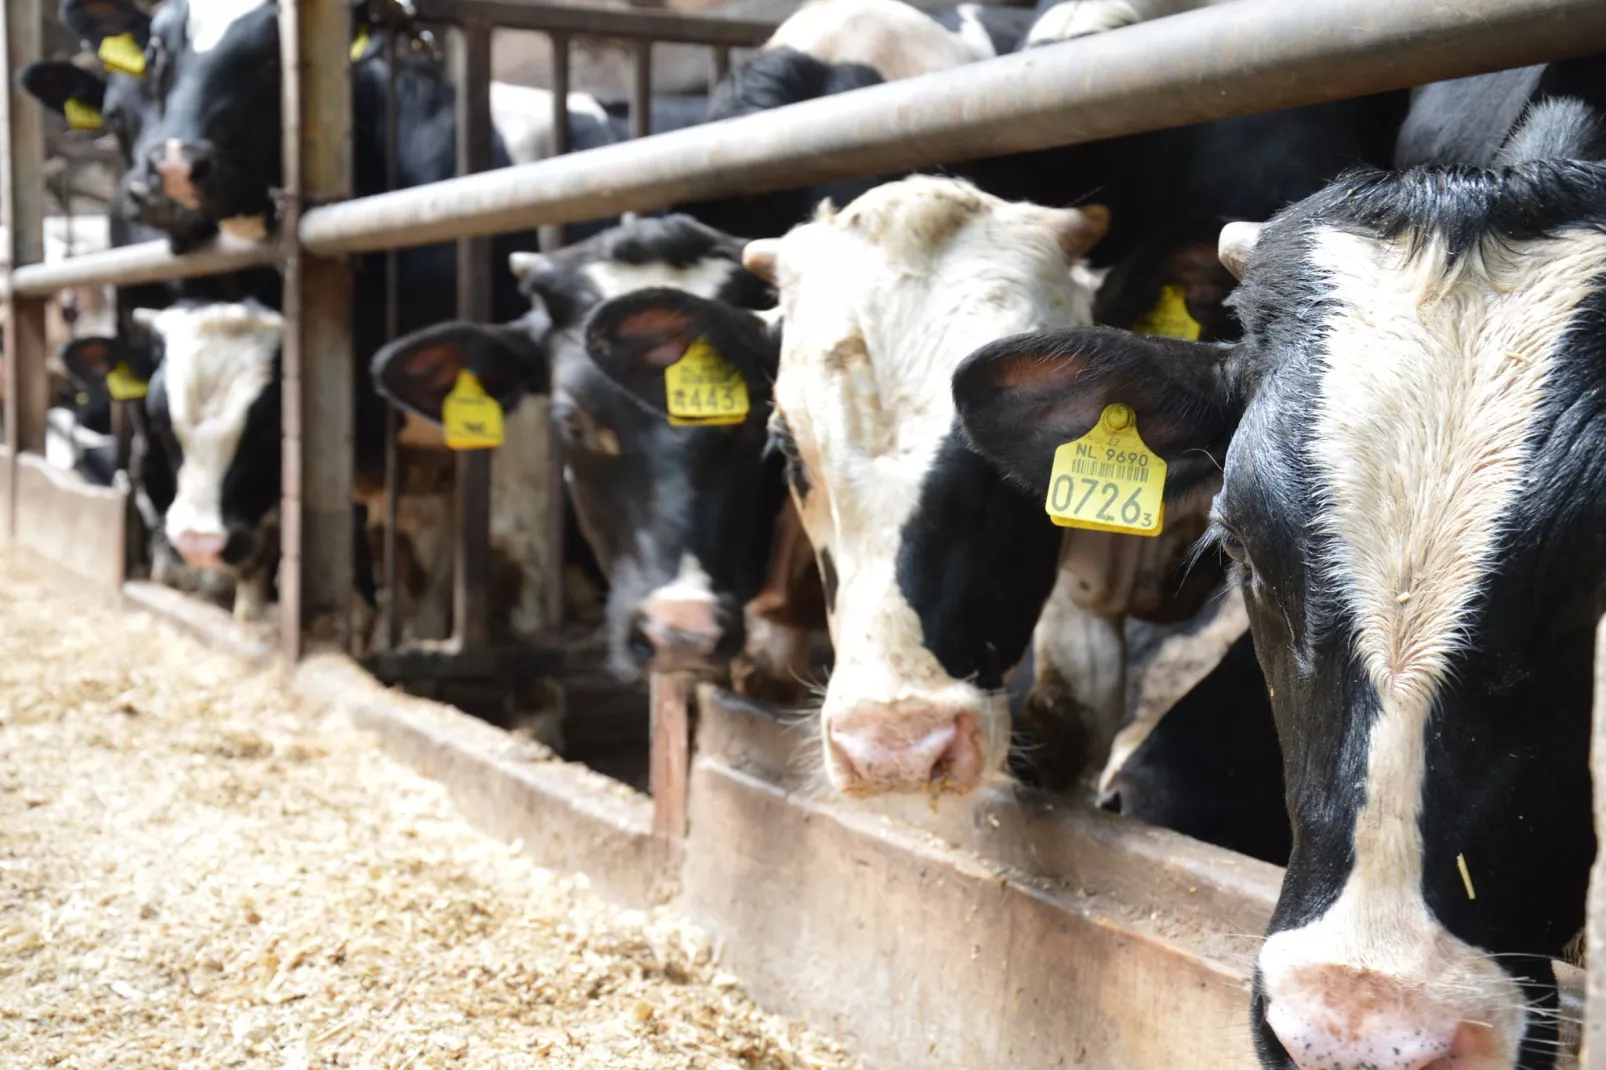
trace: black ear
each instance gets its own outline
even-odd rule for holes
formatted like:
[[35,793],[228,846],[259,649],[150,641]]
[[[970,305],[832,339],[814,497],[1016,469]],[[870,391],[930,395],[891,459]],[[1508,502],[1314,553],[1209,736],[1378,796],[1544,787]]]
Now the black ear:
[[105,79],[65,61],[44,61],[27,64],[19,74],[18,80],[23,89],[56,114],[66,116],[67,101],[74,100],[97,113],[102,109],[106,87]]
[[664,370],[681,359],[694,342],[703,341],[742,373],[751,400],[756,403],[769,397],[778,365],[779,341],[764,320],[751,311],[668,287],[634,291],[598,305],[588,320],[585,332],[587,351],[598,368],[655,412],[667,412]]
[[99,337],[83,337],[64,344],[58,355],[68,376],[78,389],[89,392],[104,391],[107,374],[120,363],[126,363],[135,379],[148,382],[154,371],[152,355],[148,349],[131,345],[117,338]]
[[1139,435],[1169,465],[1165,494],[1169,499],[1196,487],[1203,479],[1218,473],[1241,411],[1227,373],[1230,348],[1096,327],[1067,329],[1018,336],[991,343],[966,358],[955,374],[953,387],[958,416],[973,447],[1016,482],[1038,493],[1046,493],[1056,448],[1089,432],[1109,404],[1123,403],[1134,409]]
[[148,42],[151,19],[130,0],[60,0],[59,13],[62,23],[93,49],[97,49],[103,39],[124,34],[133,34],[137,46],[142,50]]
[[1217,249],[1221,223],[1215,220],[1169,228],[1149,239],[1112,266],[1097,295],[1094,307],[1094,319],[1099,324],[1202,341],[1232,341],[1241,336],[1241,327],[1224,302],[1238,282],[1219,260]]
[[545,392],[548,388],[548,368],[544,351],[523,324],[491,325],[467,322],[450,322],[429,327],[389,343],[376,353],[371,366],[375,387],[383,397],[436,423],[440,423],[443,401],[456,384],[459,371],[469,370],[504,410],[511,410],[526,392]]

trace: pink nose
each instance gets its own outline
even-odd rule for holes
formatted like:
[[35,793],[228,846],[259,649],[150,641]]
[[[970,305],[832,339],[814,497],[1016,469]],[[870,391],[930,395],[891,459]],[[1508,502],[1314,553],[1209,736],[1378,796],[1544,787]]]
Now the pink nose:
[[170,138],[164,145],[161,154],[153,160],[153,165],[160,177],[161,189],[165,195],[181,205],[197,210],[200,205],[200,195],[192,179],[192,162],[185,156],[181,143]]
[[936,790],[966,795],[980,784],[985,758],[978,737],[977,722],[973,714],[924,705],[860,703],[843,715],[827,718],[825,728],[828,760],[843,792],[862,795],[896,792],[923,792]]
[[220,569],[224,566],[221,555],[226,543],[226,536],[218,534],[190,532],[186,531],[171,539],[174,548],[186,564],[193,568]]
[[713,656],[725,633],[716,602],[703,599],[667,599],[649,596],[638,612],[634,627],[649,648],[642,652],[646,662],[659,671],[694,670],[704,667]]
[[1343,965],[1310,966],[1298,972],[1286,996],[1268,1001],[1265,1020],[1300,1070],[1367,1067],[1377,1070],[1445,1070],[1493,1066],[1489,1026],[1459,1019],[1432,999],[1422,987],[1405,985],[1384,975]]

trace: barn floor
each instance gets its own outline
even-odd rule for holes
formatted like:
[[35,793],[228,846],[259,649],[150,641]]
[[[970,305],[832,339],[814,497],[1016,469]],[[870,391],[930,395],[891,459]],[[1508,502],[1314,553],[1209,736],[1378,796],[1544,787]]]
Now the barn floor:
[[754,1007],[696,933],[667,913],[622,911],[604,904],[580,878],[549,873],[465,824],[439,787],[383,757],[368,737],[336,718],[319,722],[265,676],[147,616],[97,608],[0,569],[0,1067],[313,1067],[842,1068],[857,1065],[830,1041]]

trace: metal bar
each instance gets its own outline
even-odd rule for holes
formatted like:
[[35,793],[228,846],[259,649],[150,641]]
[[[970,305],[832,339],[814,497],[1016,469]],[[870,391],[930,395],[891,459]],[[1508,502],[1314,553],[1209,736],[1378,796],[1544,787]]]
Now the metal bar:
[[[561,156],[571,151],[571,132],[568,103],[571,81],[570,46],[572,39],[567,33],[551,33],[549,37],[551,52],[553,113],[552,120],[552,134],[553,156]],[[552,252],[566,243],[563,224],[553,224],[539,227],[539,248],[544,252]]]
[[[346,261],[320,259],[290,241],[287,250],[283,360],[284,465],[280,589],[281,641],[288,664],[300,653],[302,624],[331,615],[349,638],[353,576],[353,526],[352,522],[354,391],[351,345],[351,272]],[[287,232],[293,239],[296,219],[308,204],[348,197],[351,190],[351,94],[349,74],[350,9],[349,0],[296,0],[280,4]]]
[[303,242],[323,253],[346,252],[600,217],[676,203],[1037,149],[1335,99],[1513,66],[1583,55],[1606,49],[1606,5],[1596,0],[1310,0],[1240,0],[1057,45],[740,118],[313,211],[303,220]]
[[277,244],[244,241],[223,235],[206,247],[183,255],[174,255],[165,240],[151,241],[68,258],[47,264],[35,263],[13,273],[12,286],[19,295],[46,296],[67,288],[110,284],[122,286],[216,274],[250,267],[278,265],[284,255]]
[[712,68],[710,82],[710,94],[728,75],[731,68],[731,48],[727,46],[715,46],[712,51]]
[[[4,189],[0,221],[7,231],[5,258],[10,269],[44,260],[43,229],[46,191],[42,114],[36,103],[29,101],[11,74],[42,54],[42,0],[7,0],[0,21],[0,54],[4,79],[0,100],[5,115],[0,116],[0,184]],[[23,451],[43,451],[48,390],[46,367],[46,300],[12,291],[5,299],[5,363],[4,434],[9,453],[11,498],[7,503],[7,536],[16,535],[16,489],[20,482],[16,466]]]
[[[398,440],[401,428],[401,413],[387,399],[385,406],[382,587],[386,593],[382,608],[381,643],[384,650],[394,650],[400,643],[400,621],[398,611],[398,506],[400,470]],[[391,26],[386,32],[385,43],[387,92],[385,102],[386,190],[399,189],[397,110],[398,30]],[[387,251],[385,259],[385,337],[388,342],[400,336],[400,309],[401,297],[399,252],[393,249]]]
[[649,678],[650,733],[649,786],[653,801],[653,834],[661,853],[662,863],[671,876],[678,874],[683,859],[687,826],[691,721],[689,710],[695,685],[691,677],[684,674],[652,673]]
[[633,74],[630,116],[631,138],[641,138],[650,136],[652,132],[652,41],[637,41],[633,47]]
[[525,3],[514,0],[414,0],[420,20],[454,25],[473,22],[512,29],[694,44],[756,46],[768,40],[778,24],[771,22],[672,12],[655,12]]
[[[555,425],[549,421],[547,440],[548,465],[546,474],[551,506],[547,513],[546,535],[549,551],[546,557],[546,619],[553,628],[561,628],[564,614],[564,537],[568,504],[562,473],[564,442]],[[572,150],[568,102],[570,83],[570,35],[552,32],[549,37],[552,52],[553,122],[553,156],[561,156]],[[550,254],[565,245],[565,229],[561,223],[539,227],[539,249]]]
[[[485,646],[489,639],[490,517],[491,451],[471,450],[457,454],[457,529],[454,577],[454,629],[460,652]],[[460,175],[486,171],[492,166],[494,133],[490,113],[491,26],[486,23],[468,22],[451,34],[451,64],[457,104],[457,168]],[[482,238],[464,238],[457,243],[457,301],[459,318],[482,322],[491,319],[493,282],[490,241]]]

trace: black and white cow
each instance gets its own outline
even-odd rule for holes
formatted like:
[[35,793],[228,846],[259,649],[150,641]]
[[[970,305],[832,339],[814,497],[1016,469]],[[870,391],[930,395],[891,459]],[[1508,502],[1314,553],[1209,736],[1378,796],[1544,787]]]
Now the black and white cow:
[[[510,408],[524,392],[551,392],[552,413],[565,441],[565,478],[580,527],[609,580],[608,627],[612,663],[621,675],[634,676],[639,668],[706,669],[724,665],[743,648],[743,606],[761,587],[781,500],[780,462],[762,456],[774,348],[764,324],[752,311],[773,304],[773,291],[740,265],[742,243],[682,215],[634,220],[549,255],[519,254],[511,263],[533,306],[523,319],[504,325],[445,323],[387,345],[374,360],[374,378],[380,390],[403,407],[439,423],[443,399],[462,368],[474,372],[491,395]],[[663,413],[663,366],[701,336],[734,361],[770,348],[769,374],[747,374],[751,410],[745,422],[727,427],[670,427]]]
[[776,240],[750,243],[745,262],[779,285],[782,333],[773,435],[788,462],[793,495],[819,559],[837,660],[821,709],[825,772],[834,789],[858,795],[890,791],[972,791],[1002,770],[1011,736],[1003,676],[1020,660],[1056,574],[1060,534],[1042,518],[1041,503],[1009,486],[965,444],[953,421],[952,370],[979,340],[1000,336],[1016,326],[1091,323],[1093,286],[1079,262],[1107,226],[1103,211],[1006,203],[956,179],[917,177],[879,186],[840,211],[823,206],[815,220]]
[[1257,964],[1251,1022],[1265,1067],[1425,1069],[1547,1067],[1555,1060],[1557,994],[1551,963],[1581,926],[1593,844],[1588,760],[1594,636],[1606,599],[1606,502],[1600,491],[1606,409],[1606,173],[1600,117],[1579,102],[1560,98],[1537,106],[1487,169],[1460,165],[1352,173],[1262,224],[1235,224],[1222,232],[1222,257],[1244,280],[1233,300],[1245,334],[1236,345],[1211,346],[1090,328],[1032,333],[981,348],[954,379],[961,417],[974,443],[1022,484],[1042,492],[1056,445],[1082,435],[1109,401],[1132,405],[1147,442],[1171,464],[1166,495],[1185,495],[1207,478],[1225,478],[1214,505],[1214,539],[1236,562],[1281,741],[1294,843],[1281,896]]

